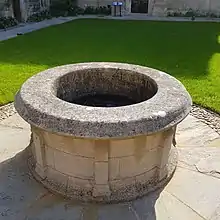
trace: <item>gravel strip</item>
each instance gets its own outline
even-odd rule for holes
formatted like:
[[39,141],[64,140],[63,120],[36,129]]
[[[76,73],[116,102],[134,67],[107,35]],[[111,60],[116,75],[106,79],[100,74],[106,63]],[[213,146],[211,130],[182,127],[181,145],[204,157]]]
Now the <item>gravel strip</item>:
[[196,105],[193,105],[192,109],[190,114],[203,122],[209,126],[213,129],[219,134],[220,134],[220,115],[214,112],[209,110]]
[[[192,109],[190,114],[195,117],[197,118],[209,126],[213,129],[219,134],[220,134],[220,115],[204,108],[200,107],[196,105],[193,105]],[[0,107],[0,121],[1,121],[11,116],[16,113],[16,111],[14,107],[14,103],[10,103],[6,105]]]
[[1,121],[11,116],[16,113],[16,111],[14,107],[14,103],[10,103],[6,105],[0,107],[0,121]]

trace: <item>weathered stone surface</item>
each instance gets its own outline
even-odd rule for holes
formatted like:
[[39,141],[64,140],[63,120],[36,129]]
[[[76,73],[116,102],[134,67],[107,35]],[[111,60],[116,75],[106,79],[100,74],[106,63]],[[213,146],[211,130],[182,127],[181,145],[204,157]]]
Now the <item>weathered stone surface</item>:
[[130,139],[114,140],[112,140],[110,144],[110,148],[109,157],[111,158],[120,157],[124,157],[131,156],[135,154],[135,147],[134,138]]
[[111,219],[117,220],[121,220],[122,218],[128,220],[138,220],[135,214],[131,209],[130,209],[128,204],[120,204],[116,205],[110,205],[103,207],[100,209],[98,211],[97,219],[102,220],[113,220]]
[[156,201],[155,207],[156,213],[156,219],[160,220],[169,220],[171,219],[176,220],[176,219],[180,220],[184,220],[188,219],[189,220],[204,220],[204,218],[197,213],[196,212],[196,211],[187,206],[175,197],[165,191],[160,194],[160,198]]
[[152,169],[158,165],[160,158],[160,154],[156,151],[158,150],[153,150],[155,151],[151,151],[145,154],[142,158],[138,159],[134,156],[126,157],[120,159],[120,177],[124,178],[128,177],[132,177],[146,172]]
[[93,189],[93,194],[92,194],[94,198],[98,197],[102,198],[106,196],[107,197],[109,197],[111,194],[111,192],[108,184],[96,184]]
[[186,148],[178,148],[178,153],[179,157],[178,166],[181,167],[196,171],[201,171],[201,172],[205,171],[206,174],[213,175],[219,177],[218,173],[212,172],[210,171],[220,171],[219,168],[219,163],[220,153],[220,149],[215,147],[209,147],[199,148],[201,147],[193,148],[188,147]]
[[177,143],[178,147],[203,147],[209,143],[211,141],[219,137],[219,134],[212,129],[207,125],[194,117],[190,115],[186,118],[186,119],[177,126],[177,131],[176,135]]
[[94,140],[95,146],[94,145],[95,155],[95,161],[100,162],[108,162],[109,154],[109,150],[110,140],[96,140],[95,142]]
[[43,138],[44,136],[45,145],[49,146],[50,147],[73,155],[86,157],[90,158],[94,158],[95,155],[93,154],[95,153],[94,148],[94,142],[96,141],[92,140],[80,139],[81,138],[75,139],[72,137],[67,136],[59,135],[44,131],[45,132],[41,131]]
[[154,4],[154,6],[152,8],[152,14],[156,16],[166,16],[168,11],[169,12],[172,13],[176,12],[185,14],[190,9],[197,12],[202,14],[206,13],[211,12],[214,14],[218,15],[220,11],[220,5],[219,1],[213,0],[208,0],[204,1],[200,0],[168,0],[170,1],[162,0],[149,0],[149,6],[150,4]]
[[96,161],[94,170],[95,176],[95,180],[96,184],[108,185],[108,162],[97,162]]
[[[156,141],[157,145],[152,149],[146,146],[148,137],[139,137],[127,140],[113,139],[114,144],[111,144],[112,139],[105,140],[81,139],[67,136],[56,135],[34,127],[32,129],[33,142],[31,146],[33,151],[32,164],[36,164],[34,168],[30,167],[35,177],[40,181],[48,188],[65,196],[72,199],[76,198],[85,201],[91,200],[106,201],[114,201],[129,200],[145,194],[166,183],[170,178],[175,169],[177,163],[176,148],[171,147],[171,143],[174,130],[172,129],[160,133],[158,137],[160,141]],[[131,144],[132,148],[129,148],[132,156],[123,156],[121,148],[127,148],[123,143]],[[61,183],[63,179],[69,179],[68,183]],[[114,149],[115,154],[110,154],[112,145]],[[118,147],[119,153],[116,152],[115,144]],[[116,144],[118,140],[120,144]],[[92,147],[88,151],[89,146]],[[80,182],[83,185],[79,186]],[[111,155],[116,157],[109,157]],[[88,183],[90,186],[88,190]]]
[[109,178],[110,182],[111,180],[120,179],[120,159],[116,158],[111,158],[109,161]]
[[205,158],[200,160],[196,165],[198,171],[205,174],[214,176],[220,178],[220,162],[219,158],[220,154],[218,152],[217,156],[216,154],[214,155],[210,155]]
[[218,134],[212,129],[204,123],[192,116],[188,116],[179,126],[179,133],[177,141],[178,146],[179,158],[178,166],[197,171],[202,173],[220,178],[220,163],[218,158],[220,158],[220,139]]
[[19,116],[19,114],[15,114],[11,116],[6,119],[5,119],[2,121],[0,121],[0,125],[11,126],[11,127],[20,128],[27,130],[31,129],[30,128],[30,125]]
[[46,146],[45,149],[46,162],[47,166],[50,166],[51,168],[55,168],[54,154],[54,150],[51,148]]
[[[29,132],[23,130],[8,127],[0,126],[0,137],[1,141],[0,148],[1,161],[0,166],[0,215],[2,219],[11,220],[19,219],[38,220],[52,219],[57,220],[63,219],[68,220],[95,220],[99,219],[104,220],[112,219],[119,220],[174,220],[178,219],[183,220],[202,220],[206,219],[213,220],[220,220],[219,197],[219,179],[203,174],[191,170],[191,165],[185,169],[178,169],[174,177],[165,189],[161,189],[162,192],[154,192],[143,198],[130,203],[110,205],[82,204],[78,202],[66,200],[59,196],[51,194],[40,184],[33,179],[27,167],[27,152],[24,150],[29,142]],[[190,162],[193,158],[192,164],[211,156],[217,155],[212,160],[219,160],[218,154],[220,150],[218,146],[212,147],[209,146],[193,148],[189,147],[178,148],[181,161],[186,154],[185,162]],[[73,182],[73,186],[80,185],[90,188],[91,186],[89,182],[78,179],[68,179],[69,184]],[[186,155],[189,151],[189,156]]]
[[220,206],[219,206],[212,215],[210,219],[211,220],[219,220],[220,218]]
[[[190,96],[183,85],[173,77],[161,71],[142,66],[118,63],[96,62],[90,63],[72,64],[49,69],[30,78],[23,84],[15,99],[15,107],[18,112],[31,126],[32,131],[35,163],[33,157],[34,176],[36,172],[42,178],[42,183],[49,182],[59,182],[59,179],[52,179],[47,176],[46,168],[53,169],[70,178],[79,178],[90,181],[94,189],[93,196],[101,198],[97,201],[114,201],[129,200],[143,195],[166,183],[171,177],[177,164],[176,149],[172,145],[176,125],[187,116],[191,108],[192,101]],[[55,190],[68,197],[65,187],[61,187],[65,190]],[[90,194],[83,201],[93,200]],[[116,99],[120,93],[123,99]],[[109,188],[108,193],[106,198],[106,188]],[[59,175],[50,175],[55,178]],[[120,157],[119,161],[113,160]],[[99,197],[103,192],[103,198]],[[114,168],[112,173],[109,169]],[[108,106],[113,103],[113,107]]]
[[[22,117],[31,124],[44,129],[59,133],[64,133],[75,136],[82,137],[104,138],[109,137],[123,137],[154,133],[173,126],[180,122],[189,113],[192,102],[189,95],[181,83],[171,76],[160,71],[145,67],[135,65],[116,63],[103,63],[87,63],[67,65],[54,68],[45,71],[32,77],[25,82],[16,96],[15,101],[15,108]],[[140,90],[141,95],[144,90],[145,98],[138,104],[116,108],[99,108],[77,105],[63,101],[61,98],[67,98],[69,92],[73,95],[77,96],[80,91],[85,93],[100,92],[98,89],[105,81],[105,86],[100,88],[106,92],[124,92],[125,95],[133,94],[129,88],[135,88],[136,92]],[[149,94],[153,89],[155,94]],[[139,86],[147,84],[144,88]],[[58,99],[59,94],[64,94]],[[88,91],[84,91],[87,87]],[[72,94],[73,88],[75,92]],[[80,87],[81,83],[84,86]]]
[[79,157],[64,153],[64,152],[59,151],[55,151],[54,154],[55,168],[59,171],[70,176],[82,178],[83,179],[92,178],[94,174],[94,170],[93,165],[94,167],[94,162],[92,159],[88,158]]
[[152,193],[147,197],[137,200],[132,203],[133,208],[139,220],[177,220],[175,219],[184,220],[204,220],[204,218],[203,218],[197,214],[194,210],[187,206],[177,198],[173,196],[165,191],[159,192],[161,191],[157,191],[157,192]]
[[66,191],[67,186],[69,178],[68,176],[52,168],[48,167],[45,172],[47,178],[42,181],[45,181],[47,185],[48,183],[54,191],[58,192],[63,191],[61,192]]
[[177,168],[173,178],[165,188],[165,190],[191,208],[191,209],[196,210],[196,212],[204,218],[209,219],[218,207],[220,203],[220,191],[218,190],[220,187],[220,180],[217,178],[202,174],[198,172],[191,171],[187,169]]
[[7,126],[0,125],[0,143],[1,141],[0,148],[0,162],[1,162],[10,158],[13,156],[15,156],[18,152],[23,150],[23,149],[29,145],[30,139],[30,131],[16,128],[12,128]]
[[214,140],[209,142],[207,145],[207,147],[216,147],[220,148],[220,135],[218,138],[214,139]]

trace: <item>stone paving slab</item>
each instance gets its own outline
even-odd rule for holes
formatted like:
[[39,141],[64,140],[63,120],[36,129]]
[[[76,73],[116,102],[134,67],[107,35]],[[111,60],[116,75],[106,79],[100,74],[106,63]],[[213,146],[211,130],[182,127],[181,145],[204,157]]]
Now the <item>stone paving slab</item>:
[[[14,115],[0,123],[0,187],[0,219],[13,220],[51,220],[59,220],[63,219],[68,220],[134,220],[174,220],[178,219],[183,220],[216,220],[220,219],[220,179],[205,173],[215,168],[219,172],[219,159],[220,153],[219,136],[213,140],[215,134],[211,133],[212,129],[207,127],[208,134],[212,134],[209,141],[205,136],[203,141],[193,141],[194,146],[189,145],[178,148],[179,152],[179,164],[173,178],[165,188],[152,193],[145,197],[129,203],[106,205],[84,204],[66,200],[59,196],[51,194],[39,183],[34,180],[27,167],[27,153],[25,149],[29,142],[30,136],[30,132],[25,122],[18,115]],[[193,128],[203,127],[204,123],[198,121],[191,116],[182,122],[179,128],[181,132],[191,134],[187,131]],[[185,136],[179,135],[178,140],[186,144]],[[200,174],[194,165],[195,165],[206,172]],[[191,135],[191,139],[197,139],[197,135]],[[185,141],[181,140],[182,136]],[[201,148],[200,144],[204,145]]]
[[[204,218],[197,214],[194,210],[187,206],[178,199],[169,193],[164,190],[159,194],[155,192],[151,194],[147,197],[145,197],[134,202],[133,201],[133,206],[136,211],[136,213],[138,213],[139,218],[137,219],[142,220],[159,220],[157,219],[164,220],[204,220]],[[159,196],[159,198],[156,197]]]
[[156,205],[156,219],[171,220],[204,220],[204,218],[197,214],[197,212],[190,207],[187,206],[174,196],[173,196],[165,191],[161,194],[161,195],[159,200],[157,200]]
[[178,149],[179,157],[178,166],[184,168],[196,171],[202,172],[205,174],[214,176],[218,178],[220,178],[220,159],[219,161],[220,155],[220,148],[216,147],[210,147],[198,148],[194,147],[192,148],[180,148]]
[[131,220],[138,219],[137,214],[130,208],[129,204],[125,203],[127,204],[106,205],[104,206],[97,206],[97,211],[98,215],[93,217],[94,218],[86,218],[86,220],[98,220],[96,219],[103,220],[112,220],[112,219],[116,220],[120,220],[120,218],[126,219],[127,220]]
[[27,130],[30,130],[30,125],[25,121],[17,114],[15,114],[2,121],[0,121],[0,125],[2,125],[12,127],[19,128]]
[[176,136],[177,142],[177,146],[180,147],[192,147],[190,148],[197,147],[203,147],[205,146],[210,142],[219,137],[219,134],[212,129],[207,125],[196,118],[190,115],[179,125],[178,126]]
[[219,153],[218,155],[210,156],[204,159],[199,161],[199,162],[196,166],[199,172],[209,175],[214,176],[220,179],[220,163],[219,158],[220,160]]
[[220,204],[219,206],[216,210],[212,215],[210,219],[211,220],[219,220],[220,218]]
[[205,175],[198,172],[194,172],[186,169],[181,168],[177,168],[173,178],[170,182],[165,189],[168,192],[173,195],[189,207],[194,210],[206,219],[209,219],[218,207],[220,203],[220,179]]
[[217,138],[215,139],[208,144],[207,147],[215,147],[220,148],[220,138]]
[[0,162],[4,161],[12,157],[13,157],[19,152],[23,150],[29,145],[30,137],[30,131],[28,130],[21,129],[9,127],[1,125],[0,126]]

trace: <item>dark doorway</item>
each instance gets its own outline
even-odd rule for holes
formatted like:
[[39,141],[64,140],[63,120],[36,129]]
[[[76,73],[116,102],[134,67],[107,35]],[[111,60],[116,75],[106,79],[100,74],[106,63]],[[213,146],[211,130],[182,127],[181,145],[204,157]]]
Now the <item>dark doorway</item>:
[[17,21],[20,22],[21,22],[22,19],[21,16],[20,1],[21,0],[12,0],[12,3],[14,15]]
[[148,13],[148,1],[150,0],[132,0],[131,8],[131,12],[134,13]]

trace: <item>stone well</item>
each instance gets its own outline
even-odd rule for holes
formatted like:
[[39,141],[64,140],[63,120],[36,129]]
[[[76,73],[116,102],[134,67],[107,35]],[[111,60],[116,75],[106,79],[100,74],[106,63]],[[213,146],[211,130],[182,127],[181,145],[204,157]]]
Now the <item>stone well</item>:
[[166,73],[150,68],[135,65],[116,63],[102,63],[84,63],[61,66],[46,70],[32,77],[25,82],[16,96],[15,101],[16,110],[31,126],[32,132],[30,166],[34,176],[48,188],[69,198],[76,198],[84,201],[115,202],[134,199],[164,185],[171,177],[175,169],[177,161],[176,148],[172,145],[177,124],[181,122],[188,114],[191,108],[191,98],[181,83]]

